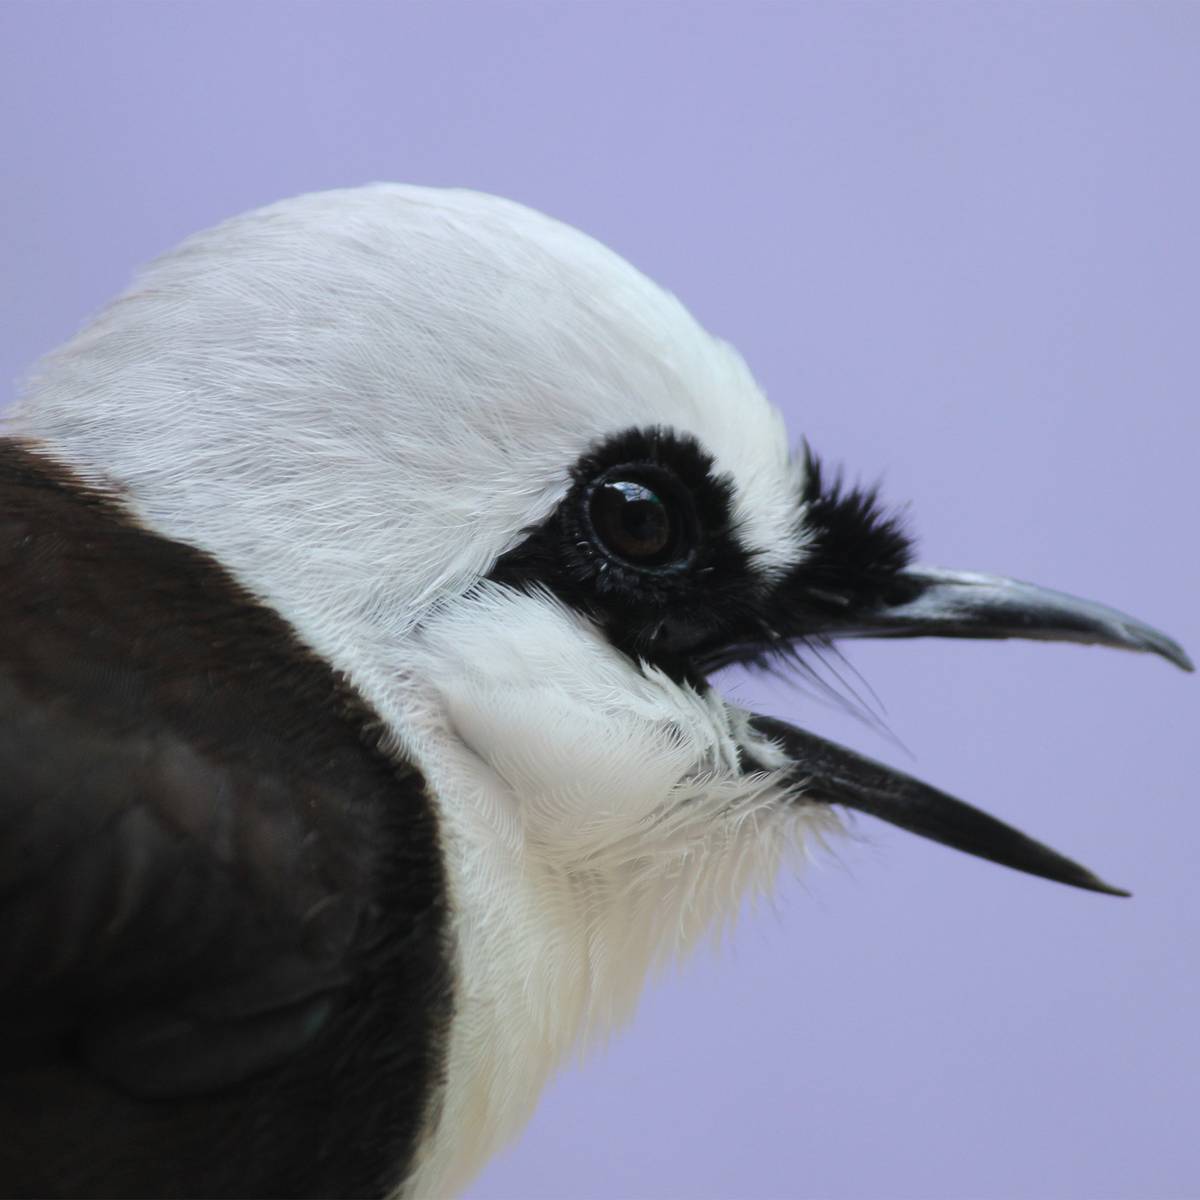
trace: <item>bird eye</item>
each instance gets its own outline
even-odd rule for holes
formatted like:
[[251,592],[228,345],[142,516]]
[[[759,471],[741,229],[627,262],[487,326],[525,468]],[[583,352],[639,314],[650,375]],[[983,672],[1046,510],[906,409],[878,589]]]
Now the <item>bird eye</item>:
[[604,548],[617,557],[639,567],[660,567],[670,565],[683,558],[687,551],[685,531],[677,508],[663,492],[634,479],[616,477],[603,480],[593,489],[590,502],[590,515],[593,528]]

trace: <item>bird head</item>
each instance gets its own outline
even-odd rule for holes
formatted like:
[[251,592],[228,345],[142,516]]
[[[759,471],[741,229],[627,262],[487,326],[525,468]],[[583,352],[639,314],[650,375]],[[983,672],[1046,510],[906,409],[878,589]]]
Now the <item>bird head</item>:
[[[1071,640],[1153,652],[1187,668],[1185,653],[1161,633],[1103,606],[1005,578],[916,566],[909,534],[870,491],[844,486],[771,407],[736,351],[707,333],[674,298],[588,236],[519,205],[477,193],[384,185],[301,197],[248,214],[191,239],[156,263],[74,340],[42,364],[14,418],[14,429],[113,494],[148,528],[208,551],[251,592],[273,607],[376,708],[395,751],[419,762],[435,796],[452,880],[461,971],[479,1005],[524,1006],[551,1060],[583,1030],[626,1014],[648,966],[678,951],[772,876],[783,853],[832,834],[839,809],[862,810],[962,850],[1082,888],[1113,891],[1087,870],[948,795],[788,724],[739,709],[709,682],[730,663],[784,665],[837,638],[931,636]],[[465,1033],[454,1052],[477,1063],[504,1052]]]

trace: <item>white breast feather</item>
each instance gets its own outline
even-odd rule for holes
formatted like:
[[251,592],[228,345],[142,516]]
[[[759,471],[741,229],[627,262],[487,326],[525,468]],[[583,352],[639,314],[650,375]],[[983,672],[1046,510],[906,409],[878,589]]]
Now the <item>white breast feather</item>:
[[784,856],[809,850],[837,825],[830,810],[782,803],[783,773],[741,774],[735,742],[750,743],[740,711],[616,655],[591,625],[548,595],[519,595],[489,584],[422,627],[415,673],[435,681],[418,705],[409,694],[396,718],[439,792],[444,836],[452,842],[453,887],[458,918],[461,982],[441,1121],[407,1190],[413,1196],[453,1193],[493,1152],[524,1125],[548,1076],[575,1049],[584,1049],[629,1018],[648,973],[688,952],[706,931],[719,932],[745,898],[768,890]]

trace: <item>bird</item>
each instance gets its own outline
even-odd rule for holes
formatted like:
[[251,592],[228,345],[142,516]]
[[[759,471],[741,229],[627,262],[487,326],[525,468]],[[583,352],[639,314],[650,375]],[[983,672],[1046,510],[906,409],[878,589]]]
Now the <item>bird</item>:
[[1165,634],[1108,607],[1018,580],[919,565],[907,524],[870,488],[850,484],[783,424],[737,351],[702,328],[678,299],[588,235],[518,203],[470,190],[379,184],[302,195],[236,217],[183,241],[32,371],[0,436],[0,1039],[0,1190],[6,1195],[451,1196],[521,1129],[563,1059],[628,1020],[646,979],[860,811],[980,858],[1086,890],[1124,894],[1089,870],[951,795],[782,720],[742,709],[710,680],[735,663],[787,672],[841,639],[938,637],[1075,641],[1152,653],[1190,671],[1187,654]]

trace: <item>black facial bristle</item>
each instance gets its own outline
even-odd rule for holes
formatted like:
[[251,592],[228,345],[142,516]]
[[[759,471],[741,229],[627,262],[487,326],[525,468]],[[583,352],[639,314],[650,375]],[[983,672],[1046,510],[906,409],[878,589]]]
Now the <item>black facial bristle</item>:
[[913,561],[915,543],[906,531],[901,514],[884,510],[877,487],[847,486],[840,470],[828,477],[822,463],[805,442],[805,481],[803,496],[805,523],[812,539],[802,573],[816,585],[834,587],[840,592],[855,593],[877,580],[893,575]]

